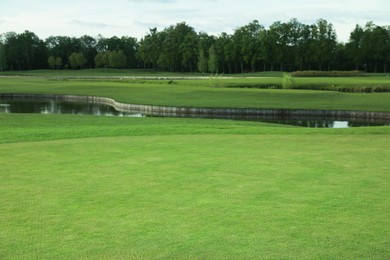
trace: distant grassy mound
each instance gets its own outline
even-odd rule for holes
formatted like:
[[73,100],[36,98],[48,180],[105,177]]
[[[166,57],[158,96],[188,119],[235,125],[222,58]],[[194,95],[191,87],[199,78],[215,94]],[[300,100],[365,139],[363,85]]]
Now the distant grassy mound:
[[296,71],[291,73],[293,77],[358,77],[365,76],[365,73],[361,71],[314,71],[308,70],[310,71]]

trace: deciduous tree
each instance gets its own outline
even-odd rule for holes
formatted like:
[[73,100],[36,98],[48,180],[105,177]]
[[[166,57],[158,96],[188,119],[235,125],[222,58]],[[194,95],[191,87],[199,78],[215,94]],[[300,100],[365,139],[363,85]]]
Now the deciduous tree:
[[7,59],[6,55],[5,46],[4,44],[0,42],[0,71],[2,71],[7,68]]
[[75,69],[80,68],[82,68],[87,62],[86,58],[85,58],[84,54],[80,53],[73,52],[69,57],[70,66]]

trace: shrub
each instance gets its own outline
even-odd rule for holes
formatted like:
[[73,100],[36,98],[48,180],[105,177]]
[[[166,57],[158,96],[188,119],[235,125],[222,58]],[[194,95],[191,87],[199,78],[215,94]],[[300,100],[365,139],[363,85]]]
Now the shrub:
[[291,74],[287,73],[283,73],[282,86],[283,89],[290,89],[294,87],[295,83],[295,82]]
[[223,74],[219,74],[218,76],[217,72],[214,76],[211,72],[210,79],[210,86],[215,88],[219,87],[220,88],[224,87],[224,82],[222,78]]

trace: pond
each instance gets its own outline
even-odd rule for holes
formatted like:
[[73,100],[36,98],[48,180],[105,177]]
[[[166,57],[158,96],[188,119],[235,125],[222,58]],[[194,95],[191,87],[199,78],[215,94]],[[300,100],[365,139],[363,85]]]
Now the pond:
[[[140,117],[153,116],[134,111],[133,113],[118,111],[109,105],[87,102],[65,101],[53,99],[0,99],[0,113],[27,113],[50,114],[69,114],[84,115],[107,116],[130,117]],[[317,118],[303,117],[293,117],[295,118],[279,116],[243,116],[196,114],[175,114],[174,117],[228,119],[238,120],[257,121],[305,127],[318,128],[343,128],[363,126],[390,126],[390,120],[376,120],[372,119],[368,120],[361,120],[336,117]]]
[[84,102],[61,101],[57,100],[41,100],[37,99],[13,100],[8,100],[0,99],[0,113],[25,113],[48,114],[67,114],[84,115],[107,116],[116,116],[139,117],[143,117],[144,115],[137,113],[126,113],[115,110],[112,106],[105,105],[96,103]]

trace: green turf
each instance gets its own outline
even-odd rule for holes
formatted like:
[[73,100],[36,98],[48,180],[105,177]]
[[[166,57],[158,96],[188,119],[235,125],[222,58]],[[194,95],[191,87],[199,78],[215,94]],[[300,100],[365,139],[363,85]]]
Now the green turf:
[[389,179],[390,137],[389,127],[345,129],[304,129],[293,127],[281,127],[261,123],[220,120],[141,118],[107,118],[87,116],[0,114],[0,206],[0,258],[5,259],[114,259],[132,258],[137,259],[166,258],[172,259],[215,258],[243,259],[262,258],[336,258],[385,259],[389,257],[390,195]]
[[223,135],[227,134],[248,135],[303,135],[307,134],[314,135],[336,135],[340,134],[357,135],[363,134],[368,136],[375,135],[390,134],[390,127],[360,127],[344,129],[328,129],[306,128],[255,122],[240,121],[213,119],[190,119],[168,118],[154,118],[150,117],[144,118],[99,117],[93,116],[59,115],[21,114],[4,114],[0,113],[0,144],[7,143],[40,141],[66,139],[78,139],[93,137],[141,136],[160,135],[197,135],[210,134]]
[[[130,118],[63,115],[0,114],[0,259],[257,259],[388,259],[390,255],[390,148],[390,127],[368,127],[345,129],[309,129],[252,122],[220,120],[160,118]],[[218,89],[212,86],[212,80],[86,80],[19,78],[0,78],[0,93],[47,93],[108,96],[123,102],[147,104],[224,107],[355,109],[359,110],[390,111],[389,93],[352,94],[327,91],[277,90],[226,88],[226,84],[253,84],[278,82],[281,78],[227,79]],[[334,84],[363,84],[364,78],[316,80],[313,84],[322,81]],[[371,77],[371,84],[388,84],[386,77]]]
[[[210,86],[210,80],[112,80],[48,79],[26,78],[0,78],[0,93],[34,93],[59,94],[92,95],[110,97],[122,102],[137,104],[147,104],[171,106],[214,107],[266,108],[309,109],[323,109],[390,111],[390,93],[343,93],[331,91],[295,90],[253,89],[229,88],[217,88]],[[260,82],[280,81],[279,78],[229,79],[223,80],[231,84],[253,84]],[[389,83],[386,78],[372,78],[372,82],[382,82]],[[333,78],[343,84],[349,80],[344,78]],[[319,82],[326,79],[319,78],[315,79],[305,78],[301,80],[315,80]],[[353,79],[359,82],[365,82],[366,78],[361,79]]]

